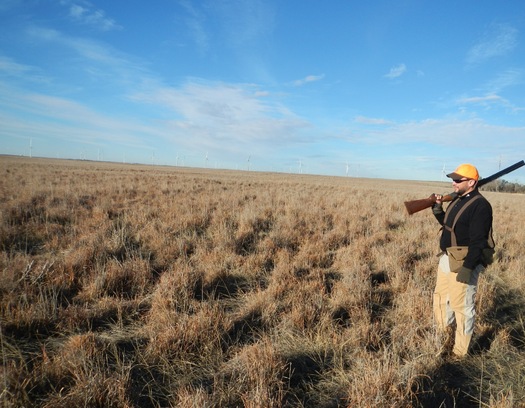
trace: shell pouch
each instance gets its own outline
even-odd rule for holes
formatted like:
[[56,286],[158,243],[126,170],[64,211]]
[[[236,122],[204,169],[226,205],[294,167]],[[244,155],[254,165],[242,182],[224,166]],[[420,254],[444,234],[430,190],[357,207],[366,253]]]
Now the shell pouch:
[[463,262],[468,252],[468,246],[453,246],[446,249],[447,254],[449,259],[449,264],[451,272],[458,273],[462,266],[463,266]]

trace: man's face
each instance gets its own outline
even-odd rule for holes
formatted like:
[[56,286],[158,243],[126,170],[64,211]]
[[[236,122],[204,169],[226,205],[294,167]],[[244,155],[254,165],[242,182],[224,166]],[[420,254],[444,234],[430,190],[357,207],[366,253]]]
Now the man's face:
[[453,187],[455,192],[461,196],[466,194],[471,191],[472,191],[474,184],[475,186],[475,181],[470,179],[464,178],[460,178],[462,179],[454,179],[453,182]]

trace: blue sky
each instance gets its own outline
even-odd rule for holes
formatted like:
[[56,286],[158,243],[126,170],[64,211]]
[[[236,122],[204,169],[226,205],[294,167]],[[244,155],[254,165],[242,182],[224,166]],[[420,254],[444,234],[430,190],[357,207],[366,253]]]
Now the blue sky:
[[[22,155],[231,169],[440,181],[460,163],[473,162],[484,177],[525,158],[525,8],[521,0],[414,1],[222,0],[93,1],[75,0],[1,0],[0,11],[0,153]],[[504,178],[525,184],[524,168]]]

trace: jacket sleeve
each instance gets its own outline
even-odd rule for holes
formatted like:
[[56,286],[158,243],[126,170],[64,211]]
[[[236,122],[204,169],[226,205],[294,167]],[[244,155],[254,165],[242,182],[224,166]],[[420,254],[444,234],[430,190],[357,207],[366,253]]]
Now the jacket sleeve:
[[432,207],[432,211],[434,216],[441,226],[442,225],[444,224],[445,212],[443,209],[442,205],[435,205]]

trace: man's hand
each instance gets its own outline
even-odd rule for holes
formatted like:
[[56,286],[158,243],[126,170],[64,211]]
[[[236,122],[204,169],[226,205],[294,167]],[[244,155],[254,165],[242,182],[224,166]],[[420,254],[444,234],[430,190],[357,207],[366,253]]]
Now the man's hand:
[[436,200],[432,207],[432,211],[434,215],[438,215],[444,212],[443,209],[443,205],[442,200],[443,196],[442,195],[432,194],[431,197],[433,196],[435,199]]
[[457,274],[456,279],[457,281],[462,283],[467,284],[471,281],[470,280],[472,273],[472,269],[467,268],[463,266],[462,266],[460,270]]

